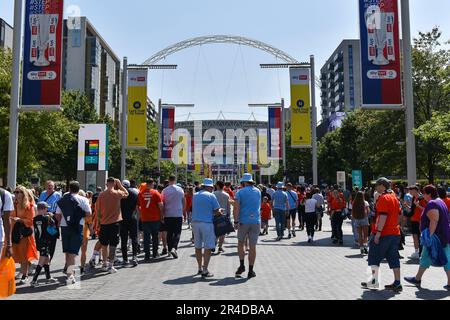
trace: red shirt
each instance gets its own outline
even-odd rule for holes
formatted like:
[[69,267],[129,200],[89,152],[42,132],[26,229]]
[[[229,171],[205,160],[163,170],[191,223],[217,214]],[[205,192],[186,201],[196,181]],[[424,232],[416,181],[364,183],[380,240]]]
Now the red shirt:
[[225,186],[224,191],[228,193],[231,199],[233,200],[235,199],[234,196],[234,192],[230,189],[232,188],[226,188]]
[[189,194],[186,193],[185,197],[186,201],[186,206],[185,211],[191,212],[192,210],[192,204],[193,196]]
[[339,193],[339,198],[335,198],[333,194],[331,196],[331,209],[336,211],[343,210],[346,206],[346,202],[343,193]]
[[401,212],[400,204],[394,192],[390,193],[385,193],[379,197],[376,206],[376,213],[377,211],[376,219],[376,223],[372,227],[373,234],[378,231],[378,224],[381,212],[387,214],[386,222],[383,230],[382,231],[381,236],[387,236],[391,235],[400,236],[399,216]]
[[156,190],[149,190],[145,189],[139,193],[138,200],[138,206],[141,213],[141,222],[153,222],[161,220],[161,214],[159,204],[163,202],[161,194]]
[[[416,206],[414,212],[414,213],[411,219],[412,222],[420,222],[422,213],[427,204],[427,202],[426,200],[422,198],[419,202],[419,205],[423,208],[420,208]],[[419,199],[415,197],[413,199],[413,203],[417,201]]]
[[261,205],[261,220],[266,221],[271,220],[271,205],[268,203],[264,203],[264,201]]

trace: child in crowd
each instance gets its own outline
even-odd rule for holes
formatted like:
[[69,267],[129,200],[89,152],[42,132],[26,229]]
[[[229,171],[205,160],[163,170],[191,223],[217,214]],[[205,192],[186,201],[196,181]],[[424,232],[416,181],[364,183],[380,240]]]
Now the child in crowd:
[[271,219],[272,213],[272,209],[267,196],[263,198],[263,202],[261,205],[261,213],[262,229],[261,236],[266,235],[268,235],[269,222]]

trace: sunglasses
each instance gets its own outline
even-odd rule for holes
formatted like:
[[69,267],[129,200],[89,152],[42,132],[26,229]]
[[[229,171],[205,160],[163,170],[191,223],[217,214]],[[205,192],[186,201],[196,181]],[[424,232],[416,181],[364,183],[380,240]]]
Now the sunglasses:
[[21,191],[15,191],[14,194],[23,194],[23,192]]

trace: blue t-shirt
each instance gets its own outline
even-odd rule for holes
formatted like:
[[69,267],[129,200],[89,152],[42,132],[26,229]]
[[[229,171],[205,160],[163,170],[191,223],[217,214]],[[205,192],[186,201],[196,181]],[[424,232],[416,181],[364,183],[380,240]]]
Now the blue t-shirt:
[[203,190],[193,195],[192,210],[192,221],[195,222],[213,223],[214,210],[220,209],[220,206],[215,195],[205,190]]
[[272,199],[273,201],[273,205],[274,209],[283,210],[283,211],[287,210],[286,203],[289,197],[286,192],[279,190],[277,190],[274,194]]
[[47,210],[50,212],[55,213],[56,211],[57,204],[56,204],[61,198],[62,197],[60,193],[55,191],[47,200],[48,194],[47,196],[47,191],[45,191],[41,193],[39,200],[39,202],[45,202],[51,207]]
[[289,203],[290,210],[293,210],[297,208],[298,198],[298,197],[297,193],[292,190],[288,191],[287,190],[287,194]]
[[256,188],[251,186],[247,186],[239,191],[234,198],[239,202],[240,208],[239,224],[260,224],[261,222],[260,209],[261,211],[261,194],[260,190]]

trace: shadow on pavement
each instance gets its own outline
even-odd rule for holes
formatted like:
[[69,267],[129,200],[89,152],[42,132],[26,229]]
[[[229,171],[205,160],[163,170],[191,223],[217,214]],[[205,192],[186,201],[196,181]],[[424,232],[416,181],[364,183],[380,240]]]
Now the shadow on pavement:
[[190,275],[192,276],[187,276],[175,279],[169,280],[164,281],[163,284],[170,285],[179,285],[194,284],[200,282],[210,282],[217,281],[217,279],[209,278],[211,279],[204,279],[200,276],[196,275]]
[[347,255],[344,257],[351,259],[355,259],[357,258],[362,259],[366,257],[368,255],[356,254],[354,255]]
[[225,278],[214,283],[211,283],[210,286],[229,286],[242,284],[247,282],[249,280],[245,278],[241,278],[227,277],[229,278]]
[[417,298],[419,299],[426,300],[441,300],[450,297],[450,291],[444,290],[438,290],[440,291],[426,289],[422,288],[418,288],[420,289],[415,293]]
[[53,290],[56,290],[57,288],[65,286],[65,277],[61,277],[56,279],[60,282],[54,284],[42,285],[38,287],[34,288],[29,285],[29,284],[22,286],[17,286],[16,289],[16,295],[27,294],[39,293],[46,292]]
[[395,292],[386,290],[378,290],[380,291],[374,290],[364,290],[363,288],[364,291],[360,299],[357,300],[387,300],[391,299],[397,295]]

